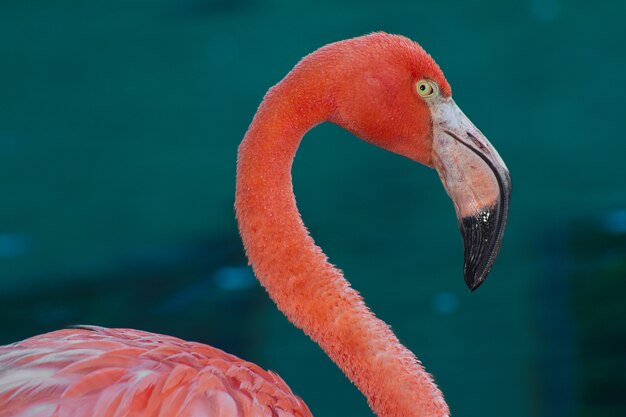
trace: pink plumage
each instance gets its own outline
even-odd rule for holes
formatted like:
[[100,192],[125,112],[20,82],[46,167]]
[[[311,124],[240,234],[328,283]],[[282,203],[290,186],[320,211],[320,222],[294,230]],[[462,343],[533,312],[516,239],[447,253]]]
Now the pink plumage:
[[284,381],[275,374],[213,347],[158,334],[128,329],[111,329],[96,327],[86,327],[58,331],[37,336],[11,345],[0,347],[0,417],[113,417],[117,416],[166,417],[218,417],[257,416],[278,417],[287,416],[310,417],[310,412],[302,400],[293,394]]

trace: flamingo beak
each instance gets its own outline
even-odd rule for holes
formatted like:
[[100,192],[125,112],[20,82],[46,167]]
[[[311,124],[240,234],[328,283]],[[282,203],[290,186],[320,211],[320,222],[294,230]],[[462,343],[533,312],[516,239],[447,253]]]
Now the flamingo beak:
[[429,104],[433,125],[433,141],[432,152],[433,164],[437,171],[449,196],[453,200],[460,230],[463,238],[465,251],[464,268],[464,277],[469,290],[474,291],[483,283],[491,269],[499,251],[508,215],[511,187],[511,183],[508,169],[497,152],[484,136],[465,115],[451,98],[434,100]]

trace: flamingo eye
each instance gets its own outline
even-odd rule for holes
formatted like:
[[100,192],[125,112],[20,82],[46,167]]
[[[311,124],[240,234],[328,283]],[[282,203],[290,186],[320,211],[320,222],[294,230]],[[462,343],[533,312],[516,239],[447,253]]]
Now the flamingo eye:
[[423,79],[416,84],[416,88],[419,95],[424,98],[429,98],[439,95],[439,89],[437,84],[432,81]]

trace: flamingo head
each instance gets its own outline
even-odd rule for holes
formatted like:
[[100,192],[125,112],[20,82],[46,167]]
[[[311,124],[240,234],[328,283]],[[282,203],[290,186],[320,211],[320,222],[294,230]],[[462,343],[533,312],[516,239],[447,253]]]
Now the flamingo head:
[[488,274],[499,251],[508,213],[511,184],[507,168],[497,152],[485,137],[459,108],[451,97],[451,89],[438,65],[418,44],[404,37],[382,33],[381,32],[332,44],[319,51],[324,58],[334,63],[333,74],[339,74],[340,79],[332,84],[334,109],[330,119],[368,142],[436,169],[446,190],[454,203],[459,227],[463,236],[465,251],[464,276],[466,284],[472,291],[480,286]]

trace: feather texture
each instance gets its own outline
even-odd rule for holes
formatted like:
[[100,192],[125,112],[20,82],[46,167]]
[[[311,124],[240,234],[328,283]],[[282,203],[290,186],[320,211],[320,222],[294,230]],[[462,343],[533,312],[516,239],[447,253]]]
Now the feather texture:
[[310,417],[310,412],[302,400],[294,395],[282,379],[275,374],[220,350],[203,344],[184,341],[178,338],[130,329],[110,329],[98,327],[62,330],[37,336],[11,345],[0,347],[0,417],[188,417],[285,416]]

